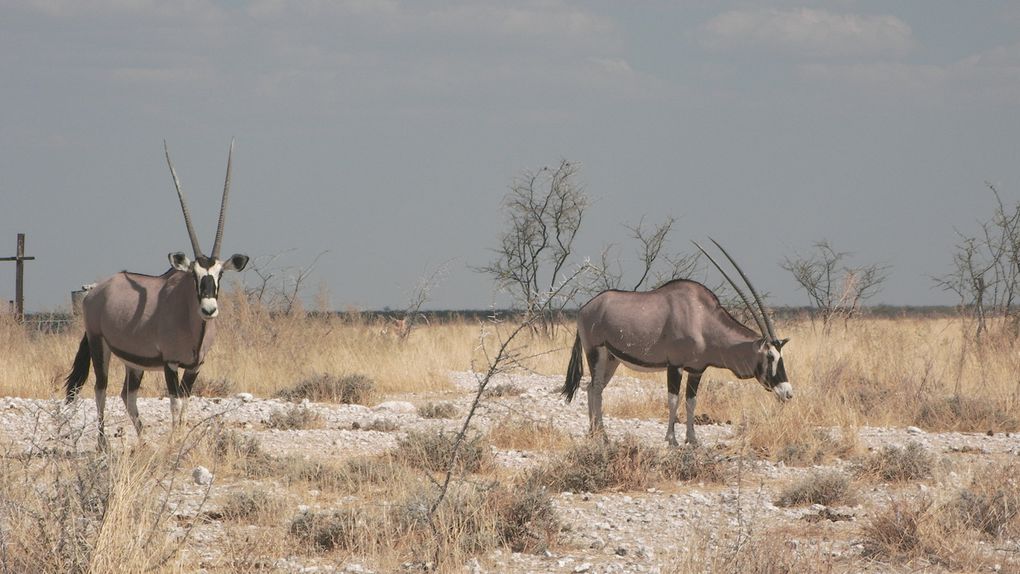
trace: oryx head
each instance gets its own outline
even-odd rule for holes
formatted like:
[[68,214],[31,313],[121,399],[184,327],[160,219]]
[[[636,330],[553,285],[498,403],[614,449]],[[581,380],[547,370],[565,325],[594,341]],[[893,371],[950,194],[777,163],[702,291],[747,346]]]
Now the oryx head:
[[763,338],[758,346],[757,352],[759,359],[755,371],[755,378],[768,390],[774,392],[779,400],[784,401],[793,398],[793,389],[788,380],[781,351],[782,347],[789,339],[778,340]]
[[225,219],[230,184],[233,141],[231,142],[217,230],[212,251],[209,256],[204,255],[192,224],[189,211],[176,173],[173,167],[165,141],[164,142],[166,157],[180,202],[195,257],[193,261],[182,252],[175,252],[168,254],[172,268],[189,273],[194,281],[199,305],[199,314],[203,320],[209,320],[218,316],[218,297],[222,272],[229,270],[243,270],[249,259],[247,255],[235,254],[225,261],[220,260],[220,249]]
[[710,238],[736,269],[751,292],[760,314],[756,311],[743,291],[728,275],[709,253],[695,241],[695,245],[706,255],[741,298],[758,325],[762,337],[756,347],[755,353],[757,360],[755,365],[754,376],[767,390],[773,392],[779,400],[785,402],[793,397],[793,388],[788,380],[781,351],[789,339],[780,339],[776,334],[772,322],[752,284],[736,262],[718,242]]

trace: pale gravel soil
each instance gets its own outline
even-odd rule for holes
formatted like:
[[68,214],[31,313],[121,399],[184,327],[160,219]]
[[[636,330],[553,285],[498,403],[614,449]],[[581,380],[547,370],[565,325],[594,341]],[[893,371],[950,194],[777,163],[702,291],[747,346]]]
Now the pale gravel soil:
[[[867,449],[918,442],[947,461],[945,470],[931,480],[894,486],[868,484],[859,489],[858,506],[833,509],[852,518],[838,522],[805,520],[821,511],[818,507],[779,508],[772,503],[787,484],[818,469],[789,467],[765,461],[745,462],[739,490],[734,479],[724,486],[675,482],[644,492],[612,493],[558,493],[554,504],[566,528],[562,542],[553,551],[538,556],[497,551],[465,565],[466,572],[668,572],[682,569],[684,553],[707,547],[723,555],[737,532],[775,530],[790,533],[774,542],[789,551],[805,553],[832,562],[833,571],[899,572],[904,571],[879,563],[869,563],[860,557],[859,522],[886,505],[891,497],[958,486],[967,465],[982,461],[1002,460],[1020,455],[1020,436],[969,433],[924,433],[917,429],[860,427],[859,440]],[[321,430],[269,431],[264,425],[274,411],[291,405],[276,399],[251,398],[190,399],[189,422],[218,417],[228,426],[256,436],[269,455],[341,458],[381,453],[393,448],[406,431],[438,428],[459,429],[461,419],[423,419],[414,407],[430,400],[454,402],[466,414],[477,383],[473,373],[450,373],[456,391],[438,396],[404,396],[373,407],[308,403],[324,421]],[[4,398],[0,399],[0,443],[8,453],[67,445],[66,435],[79,435],[80,448],[93,448],[95,411],[91,398],[69,408],[56,401]],[[562,379],[537,375],[513,375],[490,384],[511,383],[525,391],[519,396],[485,399],[474,424],[479,431],[508,416],[548,421],[573,437],[583,437],[588,425],[584,391],[568,406],[558,394]],[[611,438],[620,438],[628,434],[651,446],[664,445],[665,423],[655,420],[606,419]],[[223,525],[212,521],[194,529],[187,551],[207,564],[217,563],[224,543]],[[169,400],[143,397],[138,403],[148,442],[163,441],[169,429]],[[131,447],[137,440],[115,387],[107,401],[107,428],[114,448]],[[184,469],[174,511],[183,523],[195,518],[207,489],[190,482],[190,469]],[[281,559],[273,566],[277,571],[372,571],[369,564],[357,561],[340,566],[304,556]],[[510,469],[523,469],[542,462],[548,455],[533,452],[495,451],[497,463]],[[733,441],[730,425],[706,425],[696,429],[705,449]],[[641,389],[637,380],[618,375],[606,392],[606,402]],[[217,506],[217,498],[251,481],[231,482],[222,479],[213,483],[206,511]],[[317,493],[311,491],[301,500],[294,500],[294,514],[305,508],[317,508]],[[396,424],[396,432],[362,430],[380,418]],[[849,461],[835,461],[830,468],[848,468]],[[1016,556],[1020,543],[1006,541]]]

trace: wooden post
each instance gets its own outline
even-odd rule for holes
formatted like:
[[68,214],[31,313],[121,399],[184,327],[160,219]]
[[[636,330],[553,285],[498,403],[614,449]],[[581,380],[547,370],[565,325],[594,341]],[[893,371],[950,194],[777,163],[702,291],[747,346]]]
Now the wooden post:
[[14,311],[16,320],[20,322],[24,320],[24,261],[35,260],[35,257],[25,257],[25,233],[17,233],[17,248],[15,257],[10,257],[0,258],[0,261],[14,261],[16,264],[16,285],[15,292]]

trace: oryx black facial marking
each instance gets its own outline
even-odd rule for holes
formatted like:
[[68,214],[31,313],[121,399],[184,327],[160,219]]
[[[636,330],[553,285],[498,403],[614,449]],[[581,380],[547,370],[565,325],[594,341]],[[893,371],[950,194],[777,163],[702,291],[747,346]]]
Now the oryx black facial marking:
[[570,402],[583,375],[582,356],[587,357],[592,378],[588,388],[589,429],[591,433],[604,433],[601,404],[602,389],[609,383],[618,363],[645,370],[666,370],[670,417],[667,430],[667,441],[676,445],[673,429],[680,400],[681,370],[687,373],[686,407],[687,421],[687,443],[696,442],[693,420],[698,388],[704,370],[709,366],[731,370],[740,379],[754,378],[782,402],[793,397],[780,350],[786,341],[777,338],[771,320],[756,291],[740,268],[719,244],[715,243],[733,265],[754,297],[756,309],[742,290],[702,248],[744,302],[758,326],[757,332],[740,323],[722,307],[717,296],[702,284],[687,280],[672,281],[652,291],[642,293],[613,290],[600,293],[578,310],[577,333],[562,393]]
[[[212,250],[208,255],[201,249],[180,184],[167,149],[166,158],[181,207],[193,252],[193,259],[182,252],[169,253],[171,269],[160,276],[122,272],[100,283],[87,294],[83,302],[85,333],[66,383],[67,401],[73,400],[88,377],[89,366],[94,363],[96,374],[96,396],[100,446],[105,444],[103,416],[110,356],[116,356],[125,362],[127,368],[122,396],[137,433],[141,437],[136,399],[144,370],[163,370],[170,396],[172,425],[175,429],[183,423],[188,397],[214,339],[222,274],[228,270],[242,270],[248,262],[248,256],[236,254],[225,260],[219,259],[229,193],[233,145],[232,141],[221,202],[218,226]],[[183,377],[178,377],[178,371],[183,369]]]

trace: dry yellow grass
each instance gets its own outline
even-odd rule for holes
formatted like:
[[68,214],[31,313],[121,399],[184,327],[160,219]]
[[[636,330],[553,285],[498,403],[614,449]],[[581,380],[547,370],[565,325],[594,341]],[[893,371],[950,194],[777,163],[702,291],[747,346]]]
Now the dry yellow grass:
[[[754,447],[770,448],[770,444],[814,426],[854,428],[860,425],[893,426],[914,425],[931,430],[1012,432],[1020,428],[1020,343],[1012,339],[988,337],[978,345],[957,319],[862,319],[826,331],[806,320],[779,322],[779,332],[792,338],[783,355],[797,396],[791,403],[780,405],[754,381],[727,382],[734,378],[728,371],[708,369],[699,392],[698,412],[720,421],[747,422],[770,439],[755,439]],[[373,380],[378,399],[394,394],[449,391],[448,372],[486,366],[482,342],[490,349],[512,326],[464,321],[420,326],[404,341],[384,331],[382,321],[355,318],[273,315],[234,296],[225,299],[217,342],[209,356],[200,379],[224,382],[228,388],[268,397],[319,374],[362,374]],[[4,317],[0,322],[0,394],[37,398],[59,396],[82,332],[79,324],[62,334],[42,334],[26,330]],[[608,388],[605,408],[610,417],[664,419],[666,398],[664,373],[631,372],[623,366],[617,374],[649,381],[636,396],[614,395],[614,384]],[[567,325],[551,339],[523,332],[514,343],[528,370],[557,377],[564,373],[574,333]],[[143,384],[142,393],[152,396],[164,393],[161,374],[150,373]],[[111,375],[111,392],[118,392],[123,368],[115,360]]]

